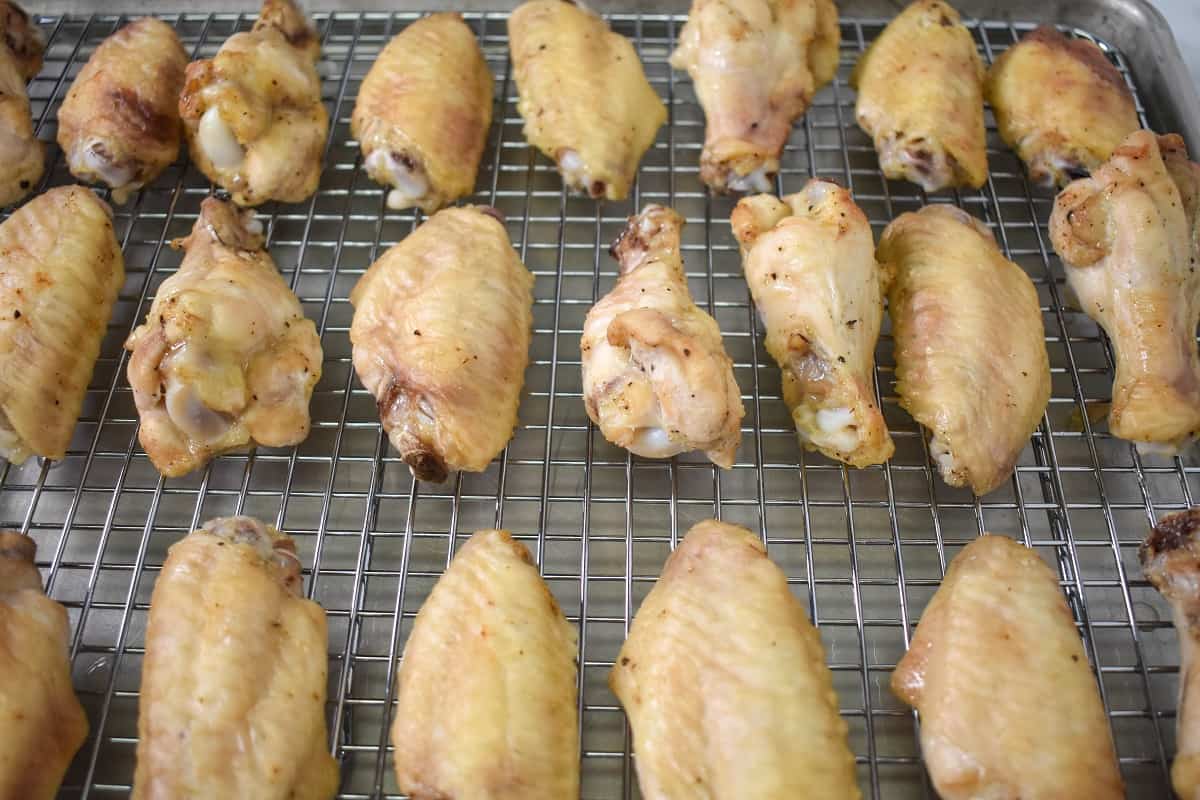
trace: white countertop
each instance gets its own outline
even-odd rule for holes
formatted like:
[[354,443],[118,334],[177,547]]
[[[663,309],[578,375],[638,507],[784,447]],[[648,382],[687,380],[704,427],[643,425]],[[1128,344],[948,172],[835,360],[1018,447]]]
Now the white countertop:
[[1195,0],[1153,0],[1166,16],[1195,81],[1200,85],[1200,3]]

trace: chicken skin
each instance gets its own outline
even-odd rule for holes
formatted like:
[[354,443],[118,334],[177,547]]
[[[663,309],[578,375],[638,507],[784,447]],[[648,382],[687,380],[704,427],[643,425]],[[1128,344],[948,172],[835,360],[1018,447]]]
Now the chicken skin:
[[888,178],[912,181],[929,193],[951,187],[981,187],[987,179],[986,135],[983,110],[984,69],[973,38],[954,8],[941,0],[916,0],[891,22],[860,59],[850,80],[857,93],[856,118],[860,127],[873,138],[882,171]]
[[439,13],[417,20],[392,39],[377,58],[360,87],[351,121],[351,135],[360,142],[366,170],[373,180],[392,187],[386,200],[389,207],[396,210],[417,206],[428,214],[472,192],[492,115],[493,79],[475,35],[457,13]]
[[874,352],[883,317],[883,294],[870,223],[848,191],[828,181],[812,179],[801,192],[779,200],[766,194],[740,200],[731,217],[734,234],[741,245],[746,278],[766,331],[766,348],[783,370],[783,394],[802,445],[859,468],[884,462],[894,453],[894,446],[877,403],[874,388]]
[[629,40],[610,30],[602,18],[572,2],[560,0],[528,0],[513,11],[508,23],[512,59],[519,96],[518,111],[525,121],[524,132],[527,141],[555,161],[567,187],[600,199],[623,200],[628,194],[641,159],[667,117],[666,108],[646,78],[638,55]]
[[514,432],[531,337],[533,278],[513,249],[498,211],[482,207],[463,207],[441,210],[376,261],[350,293],[355,310],[350,331],[354,367],[361,381],[376,399],[384,431],[417,479],[441,482],[453,471],[483,472],[506,445]]
[[327,673],[325,612],[318,604],[303,598],[300,565],[292,539],[255,519],[245,516],[213,519],[171,546],[153,590],[146,633],[139,704],[137,762],[132,797],[136,800],[184,800],[206,798],[254,798],[258,800],[328,800],[338,791],[338,768],[327,747],[325,713]]
[[398,704],[391,733],[399,789],[415,800],[483,798],[490,800],[566,800],[579,797],[579,748],[576,673],[577,635],[542,579],[527,549],[504,530],[486,530],[477,533],[461,548],[420,609],[406,645],[398,679]]
[[668,560],[655,586],[641,604],[608,682],[623,705],[631,725],[640,789],[645,800],[704,798],[708,800],[774,800],[803,797],[854,800],[860,797],[852,753],[820,637],[789,588],[784,574],[769,558],[759,538],[745,528],[712,520],[694,526]]
[[700,176],[704,183],[717,192],[769,191],[794,120],[804,114],[817,91],[836,75],[840,37],[837,8],[831,0],[694,0],[687,22],[680,33],[680,44],[671,57],[671,66],[689,72],[707,119],[704,148],[701,155]]
[[988,227],[961,210],[944,204],[901,215],[886,228],[878,248],[878,259],[892,279],[888,292],[895,344],[896,384],[901,406],[931,433],[930,448],[945,481],[952,486],[968,486],[980,497],[1008,480],[1019,456],[1042,417],[1050,396],[1050,371],[1037,292],[1024,270],[1002,256]]
[[134,330],[124,345],[131,353],[127,373],[141,421],[139,441],[161,474],[174,478],[200,468],[218,454],[253,442],[275,448],[303,442],[309,431],[309,399],[321,374],[322,352],[317,331],[264,248],[262,228],[252,212],[212,197],[206,199],[190,236],[171,244],[186,249],[181,266],[160,286],[145,323]]
[[34,455],[55,460],[65,457],[117,296],[124,281],[124,260],[114,234],[109,207],[83,186],[56,187],[30,200],[0,225],[0,261],[4,262],[0,284],[0,455],[16,465]]
[[39,73],[43,63],[44,39],[40,31],[23,9],[15,3],[0,0],[0,35],[4,44],[15,59],[18,73],[24,81],[29,81]]
[[131,194],[153,180],[178,157],[181,129],[178,104],[188,58],[172,26],[153,17],[142,17],[123,28],[101,43],[74,81],[58,113],[58,141],[73,175],[83,181],[104,183],[111,187],[114,201],[124,203]]
[[954,560],[922,616],[910,646],[891,677],[892,692],[920,713],[922,754],[936,792],[944,800],[1058,800],[1065,797],[1116,800],[1125,796],[1105,712],[1076,627],[1055,573],[1033,551],[1004,536],[985,535],[965,547]]
[[1197,645],[1200,641],[1200,506],[1166,516],[1151,532],[1139,552],[1142,567],[1147,578],[1170,604],[1179,641],[1181,659],[1177,708],[1176,753],[1171,770],[1172,787],[1181,800],[1194,800],[1200,796],[1200,699],[1200,662],[1197,658]]
[[4,35],[0,47],[0,206],[11,205],[27,195],[42,175],[44,167],[44,147],[35,135],[26,83],[39,72],[42,64],[43,38],[26,13],[17,4],[0,1],[0,31]]
[[0,672],[4,677],[0,685],[0,798],[7,800],[52,800],[57,794],[63,775],[88,733],[88,720],[73,690],[68,652],[70,624],[66,608],[44,595],[40,574],[34,564],[36,546],[32,539],[16,531],[0,530]]
[[232,35],[213,58],[189,63],[179,106],[193,162],[210,180],[232,194],[235,203],[252,207],[268,201],[301,202],[316,190],[321,172],[323,150],[328,130],[328,114],[321,100],[321,82],[315,66],[320,52],[315,30],[291,0],[267,0],[252,30]]
[[1049,224],[1052,243],[1065,264],[1067,279],[1086,313],[1104,328],[1113,346],[1116,366],[1108,424],[1112,435],[1135,442],[1142,452],[1173,455],[1200,434],[1200,358],[1195,337],[1200,316],[1200,277],[1195,266],[1200,258],[1200,166],[1190,161],[1183,140],[1177,135],[1158,137],[1148,130],[1131,134],[1107,162],[1089,178],[1073,182],[1057,197]]
[[724,468],[732,467],[740,438],[740,423],[744,413],[739,389],[716,321],[695,304],[688,290],[680,244],[683,218],[670,208],[651,204],[631,220],[610,251],[621,265],[617,285],[589,311],[584,323],[581,345],[583,395],[587,412],[608,441],[646,458],[664,458],[696,450],[703,451],[710,461]]
[[1101,166],[1128,135],[1140,128],[1133,97],[1123,78],[1096,44],[1084,39],[1069,39],[1051,26],[1041,26],[1025,36],[1018,43],[1004,52],[989,70],[984,90],[995,114],[1000,135],[1027,165],[1031,179],[1042,186],[1062,185]]

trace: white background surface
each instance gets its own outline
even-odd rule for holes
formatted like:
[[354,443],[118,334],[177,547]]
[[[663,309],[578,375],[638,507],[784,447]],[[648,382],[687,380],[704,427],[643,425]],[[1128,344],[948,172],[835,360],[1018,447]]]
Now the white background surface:
[[1200,86],[1200,0],[1154,0],[1155,4],[1161,9],[1168,19],[1194,80]]

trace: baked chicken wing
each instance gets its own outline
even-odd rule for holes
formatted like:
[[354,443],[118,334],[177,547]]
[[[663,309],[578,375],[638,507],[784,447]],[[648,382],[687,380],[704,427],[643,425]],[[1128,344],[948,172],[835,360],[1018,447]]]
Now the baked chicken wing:
[[40,574],[34,564],[36,546],[32,539],[15,531],[0,530],[0,676],[0,768],[0,797],[10,800],[52,800],[57,794],[63,775],[88,733],[88,720],[73,690],[68,652],[70,625],[66,608],[44,595]]
[[859,468],[884,462],[895,452],[874,392],[874,352],[883,317],[883,294],[870,223],[846,190],[828,181],[813,179],[800,192],[780,200],[765,194],[741,200],[730,217],[734,233],[742,247],[744,273],[766,331],[766,347],[783,371],[783,393],[802,445]]
[[141,421],[139,440],[158,471],[171,478],[204,466],[215,455],[253,442],[271,447],[291,446],[305,440],[309,431],[309,399],[322,371],[322,352],[317,331],[264,248],[262,228],[253,213],[216,198],[207,198],[190,235],[172,245],[186,249],[180,268],[160,286],[145,322],[133,331],[124,345],[132,352],[127,373]]
[[26,83],[39,72],[42,64],[43,38],[26,13],[16,4],[0,0],[0,31],[3,41],[0,45],[0,206],[11,205],[26,195],[42,175],[44,167],[44,147],[35,135]]
[[1138,552],[1147,579],[1159,590],[1170,604],[1179,641],[1181,659],[1176,724],[1176,753],[1171,770],[1172,787],[1181,800],[1194,800],[1200,796],[1200,699],[1200,662],[1197,658],[1197,646],[1200,642],[1200,506],[1164,517],[1151,533]]
[[44,39],[40,31],[23,9],[15,3],[4,0],[0,0],[0,35],[2,42],[14,57],[16,62],[18,71],[24,81],[32,80],[40,71],[43,63]]
[[1140,126],[1131,92],[1121,76],[1097,45],[1085,39],[1069,39],[1051,26],[1041,26],[1025,36],[1018,43],[1004,52],[989,70],[985,87],[987,98],[995,114],[1000,135],[1027,165],[1032,180],[1044,186],[1064,185],[1072,179],[1091,172],[1108,159],[1119,144]]
[[0,285],[0,455],[17,464],[34,455],[58,460],[64,457],[83,403],[117,295],[124,282],[124,259],[115,237],[109,207],[85,187],[69,186],[53,188],[18,208],[0,227],[0,251],[3,263]]
[[579,749],[576,676],[577,637],[574,627],[566,620],[525,547],[501,529],[479,531],[461,548],[420,609],[405,648],[398,680],[398,704],[391,733],[399,789],[415,800],[483,798],[490,800],[568,800],[579,796]]
[[770,191],[772,178],[779,168],[779,158],[795,119],[804,114],[817,91],[832,79],[837,69],[840,34],[837,9],[832,0],[694,0],[688,19],[680,34],[680,44],[671,57],[671,66],[688,71],[708,121],[700,164],[701,180],[716,191]]
[[583,394],[587,413],[610,442],[647,458],[666,458],[699,449],[718,466],[731,468],[740,439],[740,423],[744,413],[739,390],[716,321],[696,305],[688,290],[680,246],[683,218],[670,208],[651,204],[631,220],[610,251],[621,265],[617,285],[590,310],[584,322],[581,345]]
[[1052,243],[1065,264],[1067,278],[1084,311],[1104,328],[1113,346],[1116,366],[1108,428],[1117,437],[1136,442],[1140,450],[1172,455],[1200,434],[1200,358],[1195,337],[1200,316],[1200,213],[1200,166],[1190,161],[1183,140],[1177,135],[1158,137],[1148,130],[1131,134],[1107,162],[1089,178],[1073,182],[1057,197],[1049,224]]
[[360,142],[365,168],[373,180],[392,187],[386,200],[389,208],[402,209],[417,205],[427,214],[472,192],[491,119],[493,88],[492,76],[474,34],[457,13],[439,13],[417,20],[392,39],[377,58],[360,87],[351,121],[351,134]]
[[632,729],[639,785],[646,800],[701,798],[709,800],[775,800],[806,797],[851,800],[859,798],[854,759],[819,635],[790,589],[784,574],[768,557],[759,538],[745,528],[712,520],[696,524],[668,560],[658,581],[642,603],[608,681],[625,709]]
[[508,25],[512,58],[519,97],[518,107],[527,140],[555,162],[568,188],[596,197],[619,201],[627,196],[641,159],[668,116],[664,105],[647,80],[636,50],[626,38],[610,30],[602,18],[572,2],[561,0],[527,0],[512,13]]
[[349,295],[355,310],[350,332],[354,367],[361,381],[376,399],[382,424],[391,442],[419,480],[444,481],[451,470],[483,471],[505,447],[515,427],[531,337],[533,278],[513,250],[503,223],[494,208],[462,207],[440,211],[375,262]]
[[114,201],[124,203],[132,193],[153,180],[178,156],[181,128],[178,105],[188,58],[173,28],[159,19],[144,16],[121,29],[101,43],[74,81],[58,113],[58,141],[73,175],[81,180],[104,183],[111,187]]
[[895,344],[896,384],[901,406],[931,433],[930,448],[945,481],[952,486],[968,486],[978,495],[987,494],[1009,478],[1020,454],[1039,423],[1050,397],[1050,372],[1037,291],[1024,271],[1002,255],[985,224],[952,205],[936,205],[901,215],[885,229],[877,256],[892,279],[888,292]]
[[973,39],[954,8],[941,0],[916,0],[891,22],[858,61],[850,82],[857,91],[856,117],[860,127],[873,138],[882,171],[888,178],[909,180],[929,192],[951,187],[982,187],[988,174],[983,103],[984,68]]
[[922,755],[934,787],[943,800],[1059,800],[1066,797],[1117,800],[1125,796],[1105,712],[1075,624],[1054,572],[1034,552],[1004,536],[985,535],[965,547],[954,560],[922,616],[910,646],[891,677],[892,692],[919,712]]
[[318,604],[303,598],[300,565],[291,538],[253,518],[241,516],[213,519],[172,546],[153,589],[146,633],[139,703],[137,761],[132,797],[136,800],[196,800],[212,798],[254,798],[258,800],[327,800],[336,794],[339,770],[327,747],[325,713],[327,674],[325,613]]
[[266,0],[253,29],[230,37],[213,58],[189,63],[179,106],[193,162],[210,180],[231,193],[237,204],[251,207],[270,200],[298,203],[316,191],[321,171],[321,160],[328,130],[328,115],[321,99],[321,81],[314,64],[320,53],[316,33],[292,0]]

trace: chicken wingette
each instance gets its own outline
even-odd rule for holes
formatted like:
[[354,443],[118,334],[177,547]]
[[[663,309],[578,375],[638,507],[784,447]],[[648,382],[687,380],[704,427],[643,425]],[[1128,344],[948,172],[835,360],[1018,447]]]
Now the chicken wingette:
[[398,678],[397,707],[391,733],[398,787],[415,800],[443,800],[450,798],[500,800],[571,800],[579,796],[579,741],[577,715],[576,634],[541,577],[527,549],[502,529],[476,532],[458,552],[421,607],[406,644]]
[[592,198],[625,199],[632,184],[640,161],[668,116],[664,105],[647,80],[636,50],[626,38],[610,30],[602,18],[574,3],[561,0],[527,0],[512,13],[508,23],[512,58],[526,140],[556,162],[565,184],[572,190],[587,192]]
[[716,191],[769,191],[794,120],[804,114],[817,91],[835,77],[840,39],[837,8],[831,0],[694,0],[677,48],[670,58],[673,68],[688,70],[706,117],[705,145],[700,158],[700,175],[703,182]]
[[969,486],[978,496],[989,493],[1010,477],[1020,454],[1040,422],[1050,397],[1050,372],[1037,291],[1024,271],[1002,255],[986,225],[955,206],[935,205],[901,215],[885,229],[878,250],[878,259],[891,280],[888,293],[895,345],[896,387],[901,406],[931,433],[929,447],[945,481],[952,486]]
[[265,800],[328,800],[337,792],[338,768],[327,747],[325,716],[327,627],[323,608],[302,596],[300,565],[291,538],[253,518],[243,516],[213,519],[171,546],[154,586],[146,632],[139,702],[137,760],[132,797],[136,800],[194,800],[222,798]]
[[788,585],[785,574],[770,560],[759,538],[745,528],[712,520],[696,524],[668,560],[658,581],[642,603],[608,681],[625,709],[632,730],[639,785],[646,800],[777,800],[800,797],[839,800],[859,799],[855,764],[820,638]]
[[393,187],[387,195],[387,205],[394,210],[417,206],[429,214],[472,191],[492,117],[493,79],[475,35],[457,13],[439,13],[417,20],[392,39],[377,58],[360,87],[351,120],[351,135],[360,143],[366,171],[374,181]]
[[373,263],[349,295],[355,310],[350,330],[354,367],[364,386],[376,399],[382,424],[390,440],[418,479],[441,482],[454,470],[483,471],[505,446],[514,432],[531,337],[533,278],[514,251],[498,211],[473,206],[441,210]]
[[1001,55],[986,74],[985,93],[996,117],[999,134],[1027,165],[1032,181],[1045,186],[1062,185],[1099,167],[1126,137],[1141,127],[1131,92],[1120,74],[1096,44],[1083,38],[1069,39],[1051,26],[1038,27]]
[[870,223],[848,191],[826,180],[812,179],[799,193],[780,199],[765,194],[740,200],[731,217],[733,231],[740,244],[746,280],[766,330],[765,346],[783,371],[782,391],[802,445],[857,467],[885,462],[894,452],[894,446],[877,402],[874,385],[874,353],[883,317],[883,292]]
[[953,560],[942,582],[923,613],[907,654],[900,661],[891,679],[892,692],[919,712],[921,751],[935,789],[943,800],[1061,800],[1065,798],[1116,800],[1125,797],[1105,711],[1078,632],[1055,573],[1033,551],[1004,536],[985,535],[965,547]]
[[315,31],[292,0],[266,0],[253,30],[232,35],[221,47],[214,58],[189,63],[179,106],[193,162],[209,179],[227,191],[240,206],[255,206],[270,200],[298,203],[316,191],[322,167],[322,156],[328,130],[328,115],[321,98],[321,82],[315,66],[320,51]]
[[44,171],[44,147],[35,135],[26,83],[38,73],[42,64],[43,38],[26,13],[16,4],[0,0],[0,117],[0,206],[11,205],[29,193]]
[[43,64],[45,41],[40,31],[25,11],[15,3],[4,0],[0,0],[0,37],[15,59],[18,71],[24,81],[31,80],[39,73]]
[[16,531],[0,530],[0,676],[0,798],[7,800],[51,800],[57,795],[64,773],[88,733],[88,720],[73,690],[68,652],[70,624],[66,608],[44,595],[40,573],[34,564],[36,546],[32,539]]
[[744,413],[739,388],[716,321],[696,305],[688,290],[681,250],[682,217],[670,208],[652,204],[631,220],[610,251],[620,264],[617,286],[591,308],[584,322],[581,344],[582,388],[587,413],[610,442],[647,458],[665,458],[699,449],[715,464],[731,468],[740,440],[740,423]]
[[973,38],[954,8],[941,0],[916,0],[891,22],[858,61],[850,81],[857,91],[856,118],[860,127],[873,138],[882,171],[888,178],[909,180],[930,192],[952,187],[982,187],[988,174],[983,103],[984,68]]
[[181,131],[178,103],[188,58],[173,28],[159,19],[144,16],[103,40],[74,81],[58,113],[58,141],[73,175],[83,181],[104,183],[111,187],[114,201],[123,204],[131,194],[156,178],[178,155]]
[[119,290],[124,282],[124,258],[114,234],[110,208],[85,187],[65,186],[48,190],[18,209],[0,225],[0,251],[3,261],[3,278],[0,282],[0,455],[16,464],[34,455],[58,460],[66,455]]
[[1182,139],[1176,135],[1158,137],[1148,130],[1131,134],[1115,151],[1110,161],[1088,178],[1071,183],[1056,200],[1050,221],[1051,242],[1065,264],[1067,279],[1085,312],[1103,327],[1113,346],[1116,365],[1108,423],[1112,435],[1134,442],[1143,452],[1173,455],[1200,435],[1200,355],[1195,337],[1200,316],[1200,166],[1190,160]]
[[127,374],[141,422],[138,439],[158,471],[171,478],[198,469],[218,454],[253,442],[271,447],[291,446],[305,440],[310,429],[309,401],[322,370],[322,351],[317,331],[264,248],[262,227],[251,212],[211,196],[203,201],[200,214],[189,237],[171,243],[186,250],[178,270],[160,285],[145,322],[133,331],[124,345],[131,352]]

